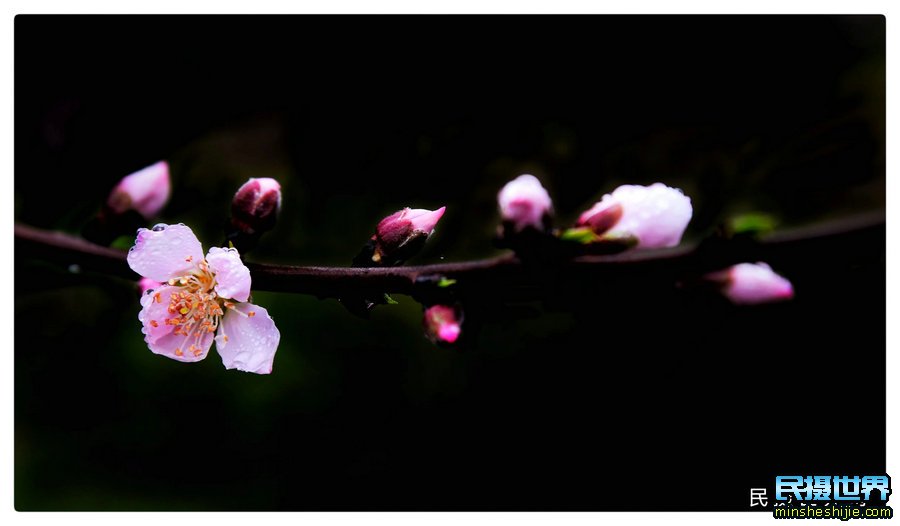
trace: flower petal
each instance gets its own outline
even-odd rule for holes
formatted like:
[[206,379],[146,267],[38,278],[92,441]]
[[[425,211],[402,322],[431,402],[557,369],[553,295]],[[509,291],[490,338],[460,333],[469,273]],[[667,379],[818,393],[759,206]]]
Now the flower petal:
[[181,334],[171,333],[158,339],[153,343],[148,343],[149,348],[153,353],[165,356],[172,359],[183,362],[196,362],[205,359],[214,339],[214,333],[203,330],[195,332],[186,336]]
[[128,208],[132,208],[146,218],[150,218],[154,216],[165,206],[171,193],[170,184],[169,167],[167,161],[161,161],[157,163],[124,177],[110,195],[108,201],[108,206],[117,213],[124,213]]
[[593,233],[599,236],[604,234],[612,228],[622,218],[624,211],[620,203],[602,201],[597,203],[590,209],[582,214],[577,222],[577,226],[586,226],[590,228]]
[[159,282],[148,278],[141,278],[138,282],[138,286],[142,295],[146,293],[149,290],[154,290],[159,288],[163,284]]
[[457,340],[461,332],[461,317],[456,308],[445,305],[434,305],[425,309],[423,320],[426,331],[426,336],[436,343],[443,342],[452,344]]
[[655,183],[649,186],[631,185],[622,185],[609,194],[604,195],[601,201],[580,217],[585,222],[589,213],[596,214],[618,203],[622,208],[621,217],[616,220],[613,227],[606,234],[613,237],[622,236],[633,236],[639,239],[639,248],[651,248],[670,247],[678,245],[692,216],[692,207],[690,198],[684,195],[681,190],[669,187],[661,183]]
[[770,266],[761,262],[756,264],[744,263],[732,266],[729,270],[730,281],[725,288],[723,292],[733,303],[741,305],[751,305],[788,300],[794,297],[794,291],[791,282],[773,271]]
[[202,246],[190,228],[182,224],[169,225],[159,224],[150,229],[139,228],[135,243],[127,255],[128,264],[134,271],[143,276],[161,282],[165,282],[172,278],[181,276],[193,269],[203,256]]
[[552,201],[547,191],[535,176],[528,174],[523,174],[506,184],[498,194],[498,201],[503,221],[510,222],[514,225],[517,231],[521,231],[526,227],[530,226],[542,231],[544,227],[544,217],[552,213]]
[[180,287],[164,285],[143,295],[141,299],[142,309],[138,316],[143,325],[142,332],[145,336],[145,341],[152,352],[181,362],[196,362],[205,358],[214,338],[213,333],[206,331],[197,331],[188,335],[174,333],[175,326],[165,322],[171,316],[168,310],[172,293],[177,292]]
[[216,346],[226,368],[261,374],[268,374],[272,372],[274,358],[280,339],[280,333],[265,308],[248,303],[242,303],[228,310],[222,319],[216,339]]
[[177,287],[162,285],[155,288],[144,293],[141,298],[141,303],[142,309],[137,317],[143,325],[142,332],[145,336],[145,341],[149,344],[154,343],[160,338],[170,333],[174,330],[174,326],[166,323],[166,319],[170,317],[168,310],[171,294],[177,290]]
[[240,302],[246,302],[249,298],[251,286],[251,279],[249,270],[242,262],[237,249],[212,247],[207,255],[206,259],[211,271],[215,274],[217,284],[215,288],[218,295],[224,298],[233,299]]
[[431,233],[444,213],[447,207],[441,207],[433,211],[425,209],[407,209],[406,219],[408,219],[415,230]]

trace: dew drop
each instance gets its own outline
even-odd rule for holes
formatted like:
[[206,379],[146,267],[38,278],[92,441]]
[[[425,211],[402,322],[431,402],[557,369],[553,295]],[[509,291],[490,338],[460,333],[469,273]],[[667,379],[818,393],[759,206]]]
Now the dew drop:
[[152,227],[152,231],[157,232],[164,231],[168,225],[160,223],[161,224],[157,224]]

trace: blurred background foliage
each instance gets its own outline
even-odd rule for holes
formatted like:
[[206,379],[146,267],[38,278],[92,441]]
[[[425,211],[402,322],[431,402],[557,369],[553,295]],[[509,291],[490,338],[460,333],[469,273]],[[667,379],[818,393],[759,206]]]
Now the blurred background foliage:
[[[694,215],[685,239],[698,240],[730,220],[777,229],[885,207],[884,17],[21,17],[16,18],[16,221],[78,234],[122,176],[164,158],[172,164],[173,193],[158,221],[188,223],[206,247],[221,244],[232,195],[248,177],[273,177],[282,183],[284,199],[279,223],[247,260],[346,266],[381,218],[403,206],[449,209],[415,264],[490,256],[497,220],[496,191],[518,173],[535,173],[550,190],[561,227],[618,184],[663,182],[681,188],[693,199]],[[795,283],[798,299],[790,304],[742,310],[652,283],[597,291],[586,284],[584,301],[565,305],[523,304],[483,326],[472,349],[435,349],[421,334],[421,307],[407,296],[361,321],[334,302],[293,294],[255,293],[253,299],[271,312],[283,334],[272,376],[225,372],[215,352],[198,365],[179,364],[149,353],[141,339],[136,284],[15,255],[16,508],[24,509],[745,509],[746,489],[787,468],[883,469],[883,404],[884,250],[874,246],[874,256],[838,269],[801,262],[771,262]],[[802,393],[825,386],[826,365],[855,374],[873,401],[863,410],[874,419],[872,437],[847,438],[837,447],[788,452],[768,435],[770,412],[780,406],[771,370],[813,370],[821,379],[800,380]],[[627,486],[649,476],[709,480],[718,475],[731,477],[698,502],[688,482],[647,504]]]

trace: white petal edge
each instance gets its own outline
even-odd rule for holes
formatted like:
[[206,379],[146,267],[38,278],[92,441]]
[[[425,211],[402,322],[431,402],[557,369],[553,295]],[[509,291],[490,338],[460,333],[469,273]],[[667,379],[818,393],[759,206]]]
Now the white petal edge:
[[206,259],[211,271],[215,274],[216,282],[215,290],[220,297],[231,299],[241,302],[246,302],[249,298],[251,286],[251,279],[249,269],[242,263],[238,251],[232,248],[211,247]]
[[248,303],[242,303],[228,310],[222,319],[216,338],[216,347],[226,368],[261,374],[268,374],[272,372],[274,359],[280,339],[280,334],[272,318],[264,308]]
[[172,278],[181,276],[194,269],[203,257],[203,252],[201,244],[190,228],[182,224],[169,225],[159,224],[150,229],[142,228],[138,230],[135,244],[129,251],[127,258],[129,266],[136,272],[142,276],[160,282],[165,282]]

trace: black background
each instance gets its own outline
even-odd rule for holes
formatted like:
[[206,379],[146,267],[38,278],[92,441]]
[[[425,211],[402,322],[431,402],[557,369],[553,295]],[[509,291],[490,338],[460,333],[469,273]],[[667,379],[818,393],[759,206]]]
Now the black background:
[[[271,379],[223,372],[214,354],[198,367],[168,362],[144,350],[136,322],[137,300],[130,283],[87,273],[75,275],[16,253],[16,509],[553,510],[748,510],[749,488],[769,486],[777,474],[883,473],[885,468],[885,248],[879,237],[865,250],[768,261],[796,285],[796,301],[745,309],[653,279],[585,287],[583,297],[510,307],[489,320],[464,350],[433,349],[418,336],[418,307],[407,297],[393,314],[359,321],[334,303],[282,294],[262,295],[282,330],[283,342]],[[218,242],[230,195],[248,175],[276,176],[286,188],[283,218],[251,260],[346,265],[379,218],[403,206],[448,206],[448,213],[419,263],[491,255],[497,189],[520,172],[536,173],[551,191],[561,225],[620,183],[668,182],[692,196],[695,214],[685,238],[699,240],[736,213],[763,210],[788,227],[884,207],[884,17],[369,16],[365,17],[17,17],[15,30],[16,221],[78,232],[121,176],[163,158],[172,162],[174,193],[163,219],[193,225],[206,245]]]

